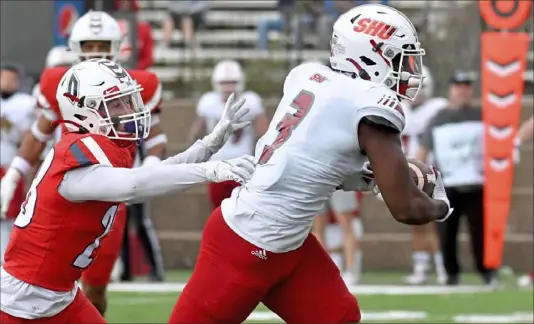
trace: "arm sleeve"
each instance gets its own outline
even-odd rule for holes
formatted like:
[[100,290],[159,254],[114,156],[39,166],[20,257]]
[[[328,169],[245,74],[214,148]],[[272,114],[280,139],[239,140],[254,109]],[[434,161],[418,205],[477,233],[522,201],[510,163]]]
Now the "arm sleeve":
[[185,151],[174,156],[168,158],[160,162],[160,164],[170,165],[174,164],[193,163],[199,163],[207,161],[212,155],[211,151],[203,144],[201,140],[197,140],[194,144]]
[[186,190],[196,185],[207,181],[204,164],[189,164],[167,165],[158,164],[129,169],[125,168],[115,168],[99,164],[71,170],[66,173],[58,189],[60,194],[66,199],[73,202],[89,201],[126,202],[137,202],[152,197]]

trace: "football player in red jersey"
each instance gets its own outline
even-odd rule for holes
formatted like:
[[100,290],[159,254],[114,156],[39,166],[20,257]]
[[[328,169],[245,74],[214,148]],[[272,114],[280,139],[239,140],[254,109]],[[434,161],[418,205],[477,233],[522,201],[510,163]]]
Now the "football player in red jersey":
[[[56,97],[56,89],[68,66],[46,68],[41,75],[39,90],[37,92],[38,104],[43,112],[24,139],[19,150],[18,156],[14,158],[5,176],[2,180],[1,191],[1,205],[8,206],[13,196],[14,186],[22,176],[28,173],[32,166],[37,164],[48,141],[52,138],[57,127],[56,121],[62,117]],[[117,21],[105,12],[91,11],[78,19],[73,27],[69,40],[69,47],[81,61],[90,58],[106,58],[112,60],[118,57],[123,37],[120,27]],[[84,292],[103,314],[107,306],[106,291],[114,264],[119,255],[126,221],[126,210],[123,205],[118,213],[116,231],[112,232],[104,243],[100,258],[83,274],[82,280]],[[129,74],[142,87],[141,96],[145,106],[152,113],[150,133],[143,144],[146,154],[143,164],[157,163],[164,154],[167,138],[159,126],[159,119],[161,96],[161,85],[157,76],[149,71],[139,70],[128,70]]]
[[59,83],[56,97],[66,131],[46,157],[35,177],[17,218],[5,257],[5,262],[1,271],[1,323],[24,323],[30,320],[37,323],[105,323],[103,316],[78,288],[76,282],[99,256],[100,246],[105,243],[106,236],[116,230],[115,220],[120,203],[138,201],[151,197],[184,190],[199,183],[234,180],[242,183],[250,177],[254,170],[254,161],[250,155],[230,160],[204,162],[225,143],[232,132],[248,125],[243,119],[249,109],[243,108],[244,100],[234,102],[233,96],[228,100],[222,120],[213,132],[184,152],[154,164],[132,168],[136,141],[147,138],[150,131],[150,112],[144,105],[140,97],[141,88],[121,66],[107,59],[91,59],[75,65],[66,72]]

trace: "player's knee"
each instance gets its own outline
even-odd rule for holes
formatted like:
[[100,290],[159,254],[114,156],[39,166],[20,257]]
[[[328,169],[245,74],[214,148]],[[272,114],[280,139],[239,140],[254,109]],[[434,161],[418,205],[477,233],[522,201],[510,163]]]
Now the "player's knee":
[[82,288],[85,295],[89,300],[97,309],[103,316],[106,312],[107,306],[107,286],[100,286],[82,285]]

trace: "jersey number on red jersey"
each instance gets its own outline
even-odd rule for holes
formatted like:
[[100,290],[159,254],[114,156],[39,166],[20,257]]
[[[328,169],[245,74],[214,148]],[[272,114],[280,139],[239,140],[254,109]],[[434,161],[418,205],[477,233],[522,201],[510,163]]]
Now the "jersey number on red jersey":
[[[21,206],[21,210],[14,223],[14,225],[22,229],[26,228],[32,221],[34,215],[38,197],[38,187],[48,170],[51,166],[54,158],[54,148],[47,155],[40,167],[32,183],[25,200]],[[118,209],[118,205],[113,205],[106,212],[102,219],[103,233],[99,236],[80,253],[73,263],[74,266],[84,269],[88,267],[93,260],[92,256],[94,251],[100,246],[100,242],[110,231],[114,222]]]
[[40,167],[33,180],[30,188],[26,196],[25,200],[21,206],[20,212],[15,221],[14,225],[20,228],[26,228],[31,222],[35,212],[35,207],[37,202],[38,194],[37,188],[43,179],[46,173],[52,164],[54,156],[54,149],[51,149],[45,158]]
[[108,235],[111,229],[115,219],[118,209],[118,205],[112,205],[107,211],[101,221],[104,230],[102,234],[95,239],[92,243],[88,245],[80,255],[74,260],[73,265],[78,268],[84,269],[88,267],[92,262],[94,258],[92,256],[94,252],[100,245],[101,240]]
[[294,114],[290,113],[285,114],[281,121],[278,123],[276,128],[279,133],[271,145],[265,146],[259,160],[260,165],[266,164],[272,156],[275,150],[285,143],[291,135],[293,130],[298,126],[301,121],[307,114],[313,105],[315,98],[313,93],[302,89],[299,94],[295,97],[289,106],[297,110]]

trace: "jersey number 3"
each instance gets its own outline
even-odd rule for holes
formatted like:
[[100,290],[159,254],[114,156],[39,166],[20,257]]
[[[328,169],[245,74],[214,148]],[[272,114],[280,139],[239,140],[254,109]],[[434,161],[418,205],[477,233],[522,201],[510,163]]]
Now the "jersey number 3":
[[311,108],[315,100],[315,97],[313,93],[302,89],[299,94],[295,97],[289,107],[296,109],[296,113],[289,113],[285,114],[281,121],[277,124],[276,128],[279,133],[271,145],[265,146],[258,162],[261,165],[266,164],[272,156],[275,150],[285,143],[291,135],[293,130],[298,126],[301,121],[307,114]]

